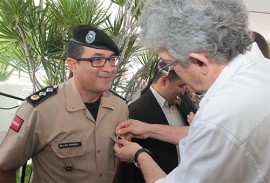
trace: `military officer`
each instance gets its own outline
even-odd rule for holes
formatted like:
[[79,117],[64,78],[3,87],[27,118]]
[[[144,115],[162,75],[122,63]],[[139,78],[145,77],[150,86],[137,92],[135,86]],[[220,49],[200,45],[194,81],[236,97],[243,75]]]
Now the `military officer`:
[[47,87],[37,92],[26,99],[18,109],[8,132],[0,146],[0,182],[15,182],[15,171],[32,157],[33,172],[30,182],[78,182],[83,183],[112,182],[115,175],[117,164],[117,160],[114,155],[113,147],[114,143],[112,136],[115,136],[115,127],[122,121],[128,119],[128,111],[126,102],[110,90],[111,85],[115,76],[118,63],[119,50],[111,38],[103,31],[91,26],[81,25],[74,29],[73,36],[68,45],[67,56],[66,61],[73,75],[73,77],[56,87]]

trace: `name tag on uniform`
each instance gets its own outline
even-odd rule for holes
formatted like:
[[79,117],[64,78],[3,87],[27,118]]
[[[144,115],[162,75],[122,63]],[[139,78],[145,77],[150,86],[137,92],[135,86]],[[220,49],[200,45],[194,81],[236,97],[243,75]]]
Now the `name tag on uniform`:
[[66,143],[58,144],[58,148],[66,148],[77,147],[82,146],[82,143],[80,142],[68,142],[70,143]]

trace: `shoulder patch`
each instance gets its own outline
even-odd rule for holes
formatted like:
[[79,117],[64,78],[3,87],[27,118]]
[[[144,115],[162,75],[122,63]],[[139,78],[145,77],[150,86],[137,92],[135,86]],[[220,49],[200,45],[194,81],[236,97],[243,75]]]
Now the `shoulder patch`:
[[10,126],[10,128],[14,130],[15,132],[19,132],[20,129],[24,121],[23,119],[16,115],[13,120]]
[[58,88],[56,87],[49,86],[49,87],[44,88],[37,92],[33,94],[26,98],[26,99],[29,103],[35,107],[36,106],[50,97],[56,94],[57,94],[57,92]]
[[110,89],[110,92],[114,95],[122,99],[127,103],[129,102],[123,97],[114,91],[115,90]]

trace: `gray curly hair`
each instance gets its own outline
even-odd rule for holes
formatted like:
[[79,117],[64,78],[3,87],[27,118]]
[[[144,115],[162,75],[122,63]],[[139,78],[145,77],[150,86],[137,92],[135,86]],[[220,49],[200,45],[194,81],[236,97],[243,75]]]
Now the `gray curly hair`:
[[146,0],[140,21],[141,26],[140,41],[146,46],[153,49],[160,48],[165,48],[175,59],[187,64],[191,61],[189,59],[189,54],[193,52],[199,53],[203,53],[209,58],[218,63],[228,63],[233,58],[249,49],[252,42],[251,33],[248,29],[248,16],[246,8],[241,0]]

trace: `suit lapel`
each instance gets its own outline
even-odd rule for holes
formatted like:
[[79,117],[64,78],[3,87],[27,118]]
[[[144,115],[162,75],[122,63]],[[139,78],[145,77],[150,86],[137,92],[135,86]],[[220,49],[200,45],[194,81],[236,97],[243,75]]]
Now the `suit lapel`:
[[148,106],[150,106],[151,114],[153,114],[153,118],[155,118],[157,123],[164,124],[168,124],[168,122],[163,111],[160,106],[153,94],[151,90],[149,88],[145,94],[144,93],[145,101],[146,101]]

